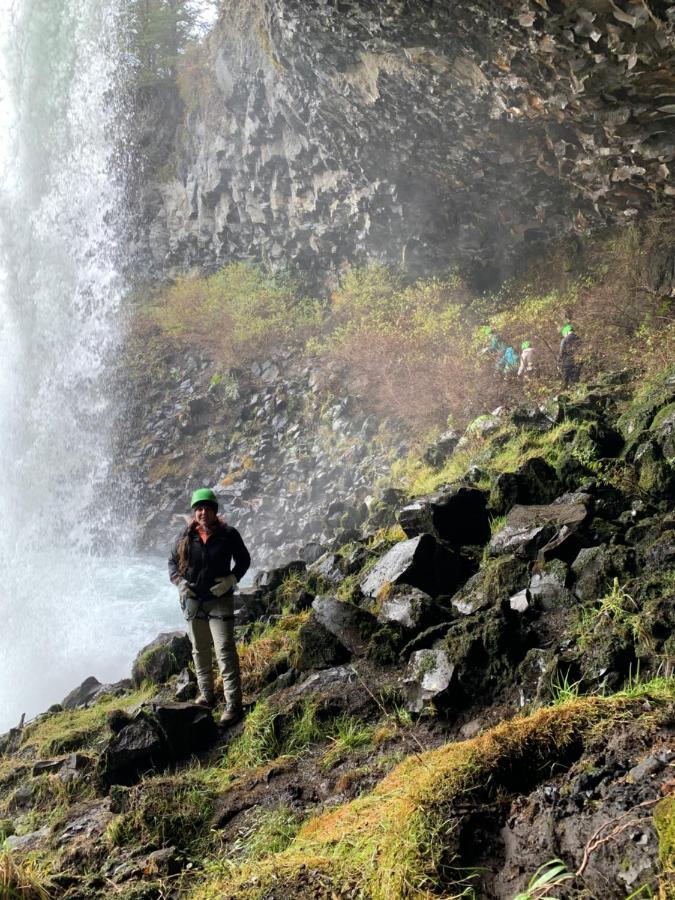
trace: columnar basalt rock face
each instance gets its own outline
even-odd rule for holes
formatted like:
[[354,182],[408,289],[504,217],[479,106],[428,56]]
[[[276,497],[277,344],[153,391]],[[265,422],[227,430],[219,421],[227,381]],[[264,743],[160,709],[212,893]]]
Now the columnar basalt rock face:
[[370,257],[401,266],[412,273],[447,270],[460,262],[472,266],[478,280],[488,283],[508,274],[516,256],[535,243],[600,220],[628,221],[654,202],[672,202],[675,188],[670,176],[675,149],[674,9],[666,2],[519,0],[456,3],[389,0],[229,0],[201,58],[199,83],[183,89],[188,103],[179,129],[174,174],[145,182],[140,244],[159,272],[253,256],[276,264],[295,263],[328,281],[346,265]]

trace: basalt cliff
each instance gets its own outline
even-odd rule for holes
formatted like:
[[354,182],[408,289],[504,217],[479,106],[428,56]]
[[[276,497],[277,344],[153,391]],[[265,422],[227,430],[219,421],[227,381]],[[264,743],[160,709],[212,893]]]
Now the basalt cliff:
[[596,223],[628,223],[650,208],[671,204],[675,189],[670,178],[675,150],[675,88],[672,72],[675,21],[671,5],[663,2],[524,0],[501,2],[340,2],[277,0],[228,0],[209,39],[184,59],[179,91],[148,93],[139,141],[145,160],[137,238],[138,257],[157,272],[218,265],[236,258],[257,258],[277,266],[296,264],[329,287],[345,266],[375,258],[416,275],[448,271],[459,264],[471,271],[478,285],[493,286],[512,273],[518,261],[563,233],[574,233]]

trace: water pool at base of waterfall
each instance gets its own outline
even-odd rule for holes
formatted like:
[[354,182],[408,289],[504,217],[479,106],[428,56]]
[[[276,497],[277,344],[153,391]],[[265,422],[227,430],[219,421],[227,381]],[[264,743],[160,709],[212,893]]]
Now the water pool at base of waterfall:
[[0,734],[17,724],[24,712],[27,720],[59,702],[88,676],[93,675],[105,684],[130,676],[132,662],[142,647],[163,631],[184,630],[185,624],[179,607],[176,589],[168,580],[166,559],[159,557],[73,557],[59,552],[20,559],[1,589],[2,651],[0,657]]

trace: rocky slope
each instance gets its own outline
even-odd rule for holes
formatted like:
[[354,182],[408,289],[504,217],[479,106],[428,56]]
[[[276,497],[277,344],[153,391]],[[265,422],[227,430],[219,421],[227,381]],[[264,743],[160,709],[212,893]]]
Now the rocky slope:
[[[675,372],[636,389],[623,373],[559,397],[546,408],[504,410],[473,423],[437,471],[438,490],[427,496],[380,503],[380,531],[369,525],[338,551],[258,574],[254,587],[239,594],[240,649],[248,710],[246,722],[220,734],[209,713],[189,702],[195,691],[185,635],[164,636],[138,656],[130,681],[104,687],[91,679],[46,715],[0,740],[0,824],[15,861],[6,878],[13,890],[41,875],[53,897],[419,898],[439,895],[512,898],[553,858],[562,857],[565,897],[623,898],[634,891],[671,898],[673,869],[673,562],[675,558]],[[462,471],[447,484],[456,462]]]
[[300,555],[312,562],[320,545],[343,544],[368,517],[375,482],[388,473],[392,458],[406,451],[403,430],[382,426],[346,393],[340,378],[296,359],[290,351],[221,376],[211,359],[194,349],[168,352],[166,346],[143,341],[130,347],[118,373],[125,392],[125,424],[117,434],[115,477],[132,485],[130,503],[137,507],[137,546],[163,553],[189,511],[189,495],[197,484],[212,486],[220,498],[221,513],[240,529],[252,552],[254,569],[267,568]]
[[[146,156],[135,250],[145,273],[221,264],[236,258],[255,258],[278,266],[292,263],[328,285],[343,266],[370,258],[393,264],[415,274],[445,271],[460,263],[481,285],[498,283],[513,270],[514,260],[555,236],[599,222],[625,222],[657,204],[672,204],[673,120],[675,89],[671,69],[675,37],[672,6],[664,2],[533,0],[441,2],[229,0],[207,44],[186,59],[181,78],[182,101],[161,91],[148,106],[138,142]],[[167,140],[167,115],[175,126],[174,140]]]

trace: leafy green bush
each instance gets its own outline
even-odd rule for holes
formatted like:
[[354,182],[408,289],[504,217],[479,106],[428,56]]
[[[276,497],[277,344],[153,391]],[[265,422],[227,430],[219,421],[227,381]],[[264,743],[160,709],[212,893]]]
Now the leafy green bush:
[[320,302],[302,297],[298,283],[291,278],[267,275],[258,267],[244,262],[229,264],[207,278],[182,276],[156,298],[144,314],[159,327],[164,334],[180,343],[201,346],[224,368],[247,363],[263,356],[273,348],[300,344],[317,329],[321,320],[322,310]]

